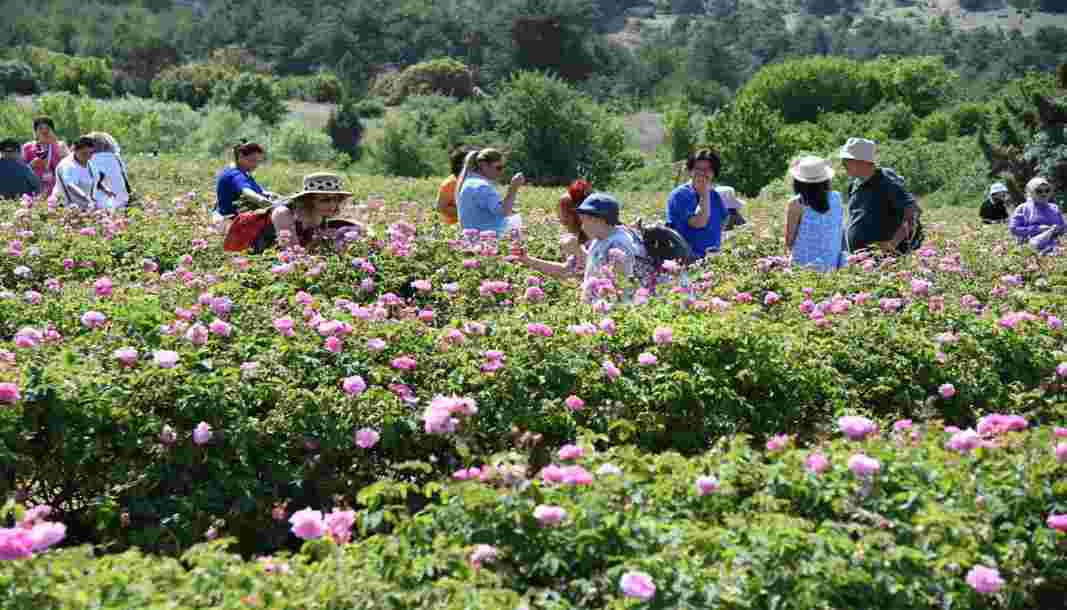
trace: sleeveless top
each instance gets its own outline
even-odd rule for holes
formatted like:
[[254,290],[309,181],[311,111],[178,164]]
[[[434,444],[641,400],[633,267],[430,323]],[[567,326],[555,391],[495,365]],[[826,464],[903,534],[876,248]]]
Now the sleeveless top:
[[824,272],[844,267],[843,240],[843,207],[840,192],[831,191],[829,195],[829,209],[824,213],[819,213],[807,206],[803,206],[803,214],[797,230],[797,234],[793,248],[793,263],[798,266],[805,267]]

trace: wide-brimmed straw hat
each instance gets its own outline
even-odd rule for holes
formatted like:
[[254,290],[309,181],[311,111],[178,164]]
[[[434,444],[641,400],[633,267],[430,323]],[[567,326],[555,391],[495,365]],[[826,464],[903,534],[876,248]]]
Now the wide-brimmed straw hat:
[[307,195],[328,195],[347,198],[352,196],[351,192],[343,190],[343,178],[336,174],[325,172],[307,174],[303,179],[303,190],[287,198],[289,202],[296,202]]
[[819,183],[831,180],[834,176],[834,172],[829,161],[817,156],[806,155],[795,160],[790,167],[790,174],[796,181],[807,183]]

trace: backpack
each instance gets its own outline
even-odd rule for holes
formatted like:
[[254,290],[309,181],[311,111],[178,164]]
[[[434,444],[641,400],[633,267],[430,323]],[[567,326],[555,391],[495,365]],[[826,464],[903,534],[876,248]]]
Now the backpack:
[[645,255],[637,257],[635,263],[635,273],[641,280],[643,286],[650,289],[654,289],[664,262],[671,260],[677,261],[681,264],[686,264],[691,260],[693,255],[692,250],[687,241],[675,230],[662,224],[658,224],[647,228],[643,226],[643,220],[638,220],[636,227],[626,227],[637,243],[643,247]]
[[251,248],[257,239],[271,222],[271,212],[273,208],[262,209],[239,213],[228,229],[223,246],[224,250],[228,252],[238,252]]

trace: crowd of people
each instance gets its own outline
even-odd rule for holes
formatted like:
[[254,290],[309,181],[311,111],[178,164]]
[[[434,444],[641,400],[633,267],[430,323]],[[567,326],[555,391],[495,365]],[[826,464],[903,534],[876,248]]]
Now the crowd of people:
[[[600,278],[658,274],[665,257],[684,268],[720,251],[725,234],[748,224],[740,211],[745,204],[732,187],[716,183],[722,172],[722,160],[714,150],[704,148],[691,153],[685,161],[689,179],[671,191],[664,205],[664,221],[655,231],[623,224],[619,200],[582,179],[573,181],[559,199],[562,263],[528,256],[521,243],[512,244],[513,261],[548,275],[583,278],[583,295],[592,299]],[[785,205],[785,250],[794,265],[826,273],[845,266],[850,254],[864,251],[906,256],[923,242],[921,209],[900,175],[877,163],[877,144],[869,139],[849,138],[836,155],[849,179],[846,194],[833,190],[834,169],[832,161],[811,155],[796,158],[787,169],[795,195]],[[252,176],[267,154],[262,146],[247,141],[233,148],[233,163],[218,173],[213,220],[227,234],[226,249],[262,251],[282,241],[309,246],[325,231],[331,238],[355,239],[359,224],[337,218],[343,203],[352,198],[339,175],[319,172],[305,177],[303,190],[285,198],[262,188]],[[106,132],[87,133],[68,145],[59,139],[53,119],[43,116],[33,120],[34,139],[22,144],[11,138],[0,141],[0,198],[42,195],[82,210],[122,210],[130,204],[133,193],[119,144]],[[450,176],[440,185],[436,207],[442,222],[473,232],[492,232],[501,237],[521,234],[522,218],[517,212],[519,194],[527,181],[521,172],[513,175],[503,195],[494,186],[505,173],[505,155],[494,148],[461,147],[450,154]],[[1053,186],[1046,178],[1036,177],[1026,185],[1025,202],[1013,207],[1011,191],[1004,183],[993,183],[978,213],[984,223],[1007,223],[1012,236],[1043,254],[1052,251],[1067,228],[1063,215],[1053,201]]]
[[0,197],[11,198],[40,195],[63,202],[68,206],[87,210],[98,209],[117,210],[125,208],[130,202],[132,191],[120,146],[110,134],[103,132],[92,132],[79,137],[69,148],[56,134],[54,120],[43,115],[33,120],[34,139],[21,145],[16,139],[8,138],[0,142]]

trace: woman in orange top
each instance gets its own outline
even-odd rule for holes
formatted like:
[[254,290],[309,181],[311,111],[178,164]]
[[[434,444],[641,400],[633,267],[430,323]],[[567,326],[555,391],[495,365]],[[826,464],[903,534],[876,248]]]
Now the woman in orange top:
[[462,170],[467,153],[474,149],[470,147],[459,147],[450,154],[450,165],[451,175],[440,185],[438,194],[437,209],[444,223],[453,225],[458,223],[459,218],[456,200],[456,188],[458,181],[458,177]]
[[561,197],[559,203],[559,221],[572,235],[576,236],[580,245],[585,245],[589,238],[581,231],[580,222],[576,209],[593,190],[589,182],[578,178],[572,183]]

